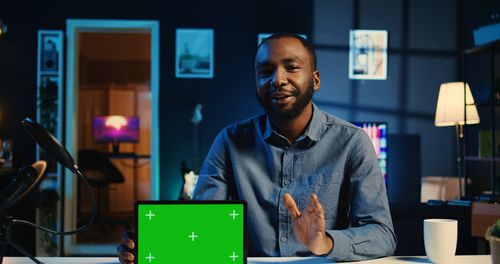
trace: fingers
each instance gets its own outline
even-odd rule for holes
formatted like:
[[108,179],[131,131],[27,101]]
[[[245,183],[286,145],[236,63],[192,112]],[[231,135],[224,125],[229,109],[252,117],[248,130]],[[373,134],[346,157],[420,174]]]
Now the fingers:
[[289,193],[285,193],[283,197],[283,199],[285,206],[288,210],[292,217],[292,218],[296,219],[296,218],[300,217],[301,214],[294,200],[290,194]]
[[133,249],[135,248],[135,243],[132,238],[134,235],[134,231],[130,230],[127,230],[123,232],[121,236],[124,243],[128,248]]
[[122,233],[121,236],[124,243],[120,244],[117,248],[117,251],[119,258],[120,263],[125,264],[132,264],[135,258],[133,251],[135,247],[135,243],[133,239],[135,232],[131,230],[127,230]]
[[313,214],[313,213],[320,217],[324,217],[324,211],[322,206],[316,194],[312,194],[310,200],[310,201],[306,209],[307,212]]
[[133,262],[135,258],[134,254],[130,252],[130,248],[126,245],[124,244],[120,244],[117,248],[118,255],[119,257],[120,263],[131,263]]

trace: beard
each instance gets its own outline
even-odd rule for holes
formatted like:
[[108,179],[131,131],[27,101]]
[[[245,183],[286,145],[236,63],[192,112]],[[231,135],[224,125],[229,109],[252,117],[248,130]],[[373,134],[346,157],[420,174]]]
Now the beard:
[[257,100],[261,106],[266,112],[270,117],[273,120],[277,121],[281,123],[288,123],[292,121],[298,117],[303,111],[306,106],[311,102],[314,92],[314,85],[311,79],[306,90],[303,94],[297,89],[293,90],[293,95],[296,99],[292,107],[288,109],[281,109],[272,107],[271,99],[268,99],[268,96],[262,98],[256,93]]

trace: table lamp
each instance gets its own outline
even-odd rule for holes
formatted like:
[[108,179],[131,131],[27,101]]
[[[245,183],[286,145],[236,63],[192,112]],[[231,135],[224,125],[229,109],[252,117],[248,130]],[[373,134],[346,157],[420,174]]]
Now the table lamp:
[[435,118],[435,126],[455,126],[456,130],[457,154],[458,172],[459,194],[461,199],[463,194],[462,189],[463,165],[463,125],[478,124],[480,121],[478,113],[469,85],[463,82],[451,82],[441,84],[437,104]]

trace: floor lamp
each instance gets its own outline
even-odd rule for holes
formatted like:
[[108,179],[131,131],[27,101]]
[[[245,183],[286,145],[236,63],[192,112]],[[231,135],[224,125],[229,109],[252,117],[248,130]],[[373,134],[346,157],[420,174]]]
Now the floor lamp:
[[462,186],[462,179],[464,174],[463,167],[463,160],[464,156],[463,145],[463,125],[478,124],[480,121],[478,113],[469,85],[462,82],[441,83],[436,109],[435,120],[435,126],[455,126],[456,132],[457,154],[458,175],[459,193],[461,199],[464,194]]

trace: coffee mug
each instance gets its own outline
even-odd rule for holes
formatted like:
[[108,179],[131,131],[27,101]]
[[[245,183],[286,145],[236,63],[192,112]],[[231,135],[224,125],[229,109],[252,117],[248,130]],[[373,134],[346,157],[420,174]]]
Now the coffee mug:
[[458,223],[457,220],[451,219],[424,219],[424,241],[425,249],[428,259],[434,263],[452,263],[456,251],[458,227]]

